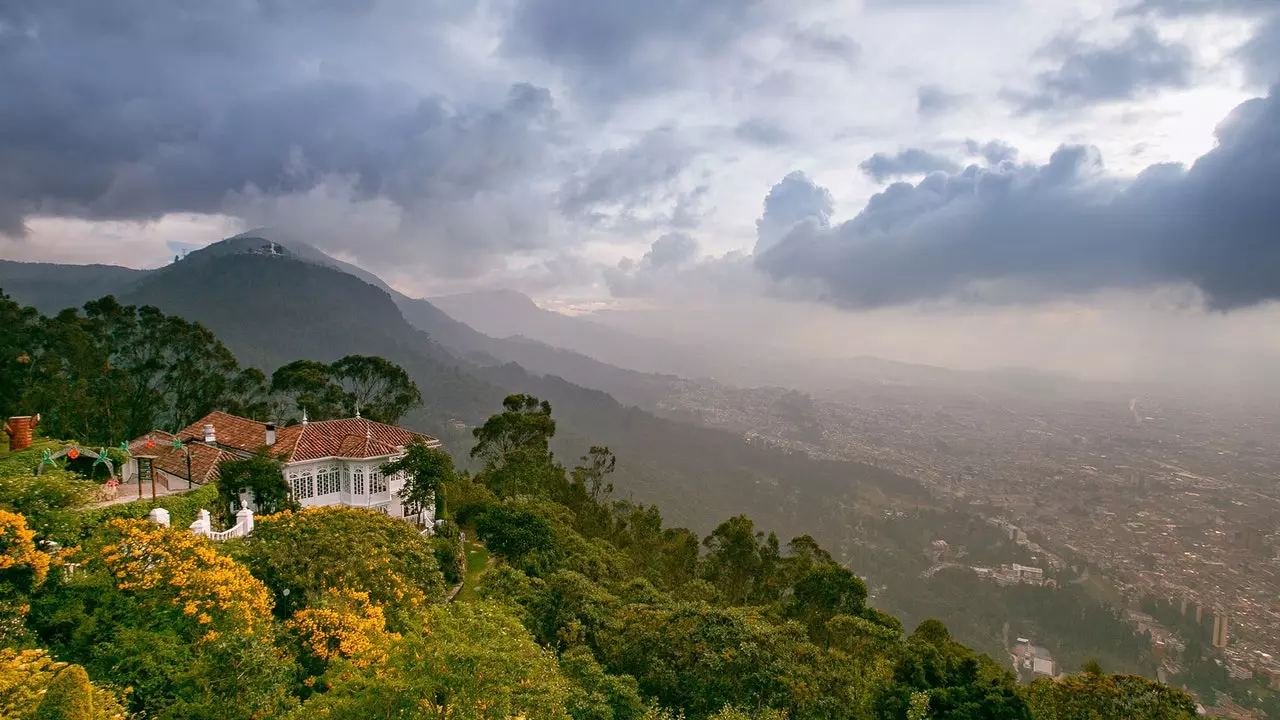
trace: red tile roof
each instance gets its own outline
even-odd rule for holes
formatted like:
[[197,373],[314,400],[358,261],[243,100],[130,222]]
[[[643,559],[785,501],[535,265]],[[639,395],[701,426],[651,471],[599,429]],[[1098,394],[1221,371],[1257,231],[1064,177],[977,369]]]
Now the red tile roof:
[[[348,418],[313,422],[279,428],[271,452],[276,455],[283,453],[286,463],[329,457],[360,458],[379,457],[392,454],[417,438],[432,446],[440,445],[435,438],[398,427],[361,418]],[[266,425],[262,423],[221,412],[213,412],[180,431],[177,436],[183,440],[203,441],[203,425],[214,425],[217,445],[247,452],[255,452],[265,447]],[[166,435],[171,442],[172,436]]]
[[203,426],[211,423],[215,427],[217,445],[249,452],[254,452],[265,445],[265,424],[219,411],[214,411],[178,432],[178,437],[184,441],[193,440],[204,441]]
[[[135,440],[129,444],[130,455],[154,455],[153,466],[172,475],[183,478],[188,477],[187,451],[190,450],[190,479],[197,484],[208,483],[218,477],[218,464],[225,459],[236,459],[235,455],[215,447],[198,442],[187,442],[184,449],[173,449],[173,434],[157,430]],[[153,449],[145,446],[149,437],[155,443]]]
[[286,461],[293,462],[328,457],[361,458],[378,457],[393,454],[400,448],[410,444],[417,438],[433,446],[439,445],[439,441],[434,438],[398,427],[360,418],[352,418],[312,422],[283,428],[277,432],[277,441],[273,449],[274,453],[285,452]]

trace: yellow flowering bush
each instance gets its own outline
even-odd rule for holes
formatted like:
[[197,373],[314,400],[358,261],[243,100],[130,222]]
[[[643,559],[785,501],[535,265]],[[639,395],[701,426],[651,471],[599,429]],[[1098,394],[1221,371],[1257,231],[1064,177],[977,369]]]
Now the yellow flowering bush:
[[315,606],[299,610],[287,624],[288,629],[296,633],[305,652],[324,663],[341,657],[360,668],[385,660],[390,643],[399,639],[398,635],[387,632],[385,616],[381,608],[370,602],[368,593],[345,589],[330,589]]
[[118,589],[151,596],[157,602],[171,605],[196,624],[203,640],[216,640],[224,633],[233,632],[243,635],[270,634],[272,599],[268,589],[242,565],[217,552],[210,541],[182,530],[174,530],[146,521],[114,520],[108,526],[118,537],[117,541],[104,547],[101,556]]
[[34,544],[35,532],[28,527],[26,520],[22,515],[0,509],[0,570],[23,569],[29,570],[32,574],[35,585],[41,583],[47,575],[50,563],[50,556],[37,550]]
[[[106,720],[126,717],[125,711],[116,697],[105,689],[87,684],[82,668],[55,661],[43,650],[28,650],[0,649],[0,716],[8,720],[39,720],[44,717],[69,717],[64,706],[73,705],[80,711],[77,720]],[[54,684],[59,675],[64,676],[61,682]],[[87,706],[88,714],[83,713]]]
[[381,608],[391,631],[403,631],[413,624],[423,608],[444,595],[444,584],[430,542],[408,523],[373,510],[335,506],[309,508],[296,512],[286,511],[256,519],[255,530],[236,551],[239,557],[275,594],[278,616],[291,617],[300,610],[320,604],[331,588],[348,588],[368,595],[368,602]]

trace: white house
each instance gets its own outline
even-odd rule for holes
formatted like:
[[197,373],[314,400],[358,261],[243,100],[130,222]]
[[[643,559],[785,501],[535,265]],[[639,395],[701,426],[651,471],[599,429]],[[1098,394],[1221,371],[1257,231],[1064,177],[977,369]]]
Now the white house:
[[[404,485],[403,473],[384,476],[379,467],[402,456],[406,447],[417,438],[431,447],[441,446],[437,439],[402,428],[358,417],[303,423],[282,428],[221,412],[213,412],[173,435],[156,430],[130,444],[131,455],[152,457],[153,472],[170,490],[202,484],[217,478],[217,463],[228,457],[248,457],[264,448],[283,462],[282,471],[293,499],[303,507],[335,505],[371,508],[430,528],[434,522],[435,506],[420,508],[406,506],[398,496]],[[247,492],[242,494],[242,504],[256,512]],[[129,475],[137,474],[137,460],[131,462]],[[173,447],[175,438],[182,444],[181,449]]]

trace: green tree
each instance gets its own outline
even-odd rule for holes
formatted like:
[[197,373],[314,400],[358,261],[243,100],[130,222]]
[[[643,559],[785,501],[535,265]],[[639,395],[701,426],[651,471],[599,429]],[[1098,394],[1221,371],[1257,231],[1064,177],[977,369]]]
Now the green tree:
[[717,586],[731,604],[740,604],[744,603],[761,568],[761,560],[758,542],[764,535],[755,531],[753,522],[745,514],[732,517],[717,526],[703,542],[707,550],[704,573],[707,580]]
[[282,408],[289,416],[280,418],[287,422],[295,421],[305,412],[309,419],[324,420],[342,417],[348,400],[341,387],[331,380],[329,365],[311,360],[298,360],[279,367],[271,376],[270,393],[283,396],[291,407]]
[[218,464],[218,476],[215,482],[221,509],[227,514],[234,514],[240,507],[242,491],[247,489],[257,514],[272,514],[288,509],[298,509],[298,505],[289,495],[289,488],[283,476],[281,463],[269,456],[260,454],[248,458],[224,459]]
[[409,410],[422,404],[422,397],[418,387],[403,368],[380,357],[356,355],[349,355],[330,365],[328,369],[329,375],[345,394],[350,405],[359,410],[363,417],[394,425]]
[[589,649],[583,646],[576,646],[563,653],[559,659],[561,671],[570,682],[570,690],[566,701],[567,709],[574,720],[641,720],[648,710],[640,697],[636,680],[628,675],[612,675],[606,672],[596,660]]
[[986,656],[979,656],[970,649],[952,640],[945,626],[937,620],[930,619],[923,622],[909,638],[893,672],[892,681],[882,692],[876,704],[878,713],[883,717],[900,718],[906,716],[917,693],[925,693],[929,700],[929,714],[935,720],[1030,720],[1031,713],[1016,687],[1016,679]]
[[22,401],[31,372],[32,356],[35,350],[40,316],[33,308],[21,306],[0,290],[0,327],[5,329],[0,334],[0,419],[16,415],[28,415],[37,412],[24,407]]
[[536,645],[507,606],[482,601],[430,608],[419,626],[394,645],[385,662],[362,669],[336,661],[321,682],[330,689],[311,698],[291,716],[298,719],[321,717],[342,720],[397,717],[409,720],[451,717],[503,720],[517,716],[535,720],[566,717],[570,686],[560,671],[554,655]]
[[419,439],[415,438],[401,458],[383,465],[380,470],[384,476],[401,472],[405,473],[405,483],[401,493],[401,501],[413,507],[423,508],[434,506],[436,519],[446,519],[446,488],[457,479],[452,456],[442,449],[429,447]]
[[[179,428],[214,410],[242,403],[241,393],[253,393],[254,374],[245,375],[228,349],[206,328],[150,307],[122,306],[111,296],[85,304],[84,313],[70,308],[51,318],[41,318],[32,329],[29,312],[17,312],[18,319],[28,323],[18,360],[25,370],[19,406],[40,408],[46,434],[110,446],[158,427]],[[7,313],[13,313],[10,301],[4,301]]]
[[556,423],[551,417],[551,404],[530,395],[516,394],[507,396],[503,402],[504,411],[491,417],[481,426],[472,430],[476,443],[469,455],[484,461],[486,472],[503,464],[515,455],[526,455],[536,458],[545,458],[549,453],[549,443],[556,430]]

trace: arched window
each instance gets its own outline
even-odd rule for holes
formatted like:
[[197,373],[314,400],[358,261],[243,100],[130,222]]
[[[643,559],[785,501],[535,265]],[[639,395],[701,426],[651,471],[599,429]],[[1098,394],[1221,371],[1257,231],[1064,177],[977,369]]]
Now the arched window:
[[365,495],[364,469],[362,466],[357,466],[353,472],[353,495]]
[[352,490],[351,475],[351,471],[349,466],[344,465],[342,468],[342,491],[345,493],[350,494]]
[[[312,472],[309,470],[303,470],[298,473],[291,483],[295,499],[300,500],[312,498],[315,494]],[[291,478],[295,477],[291,473]]]
[[385,493],[388,489],[386,479],[377,469],[371,470],[370,477],[370,490],[371,494]]

